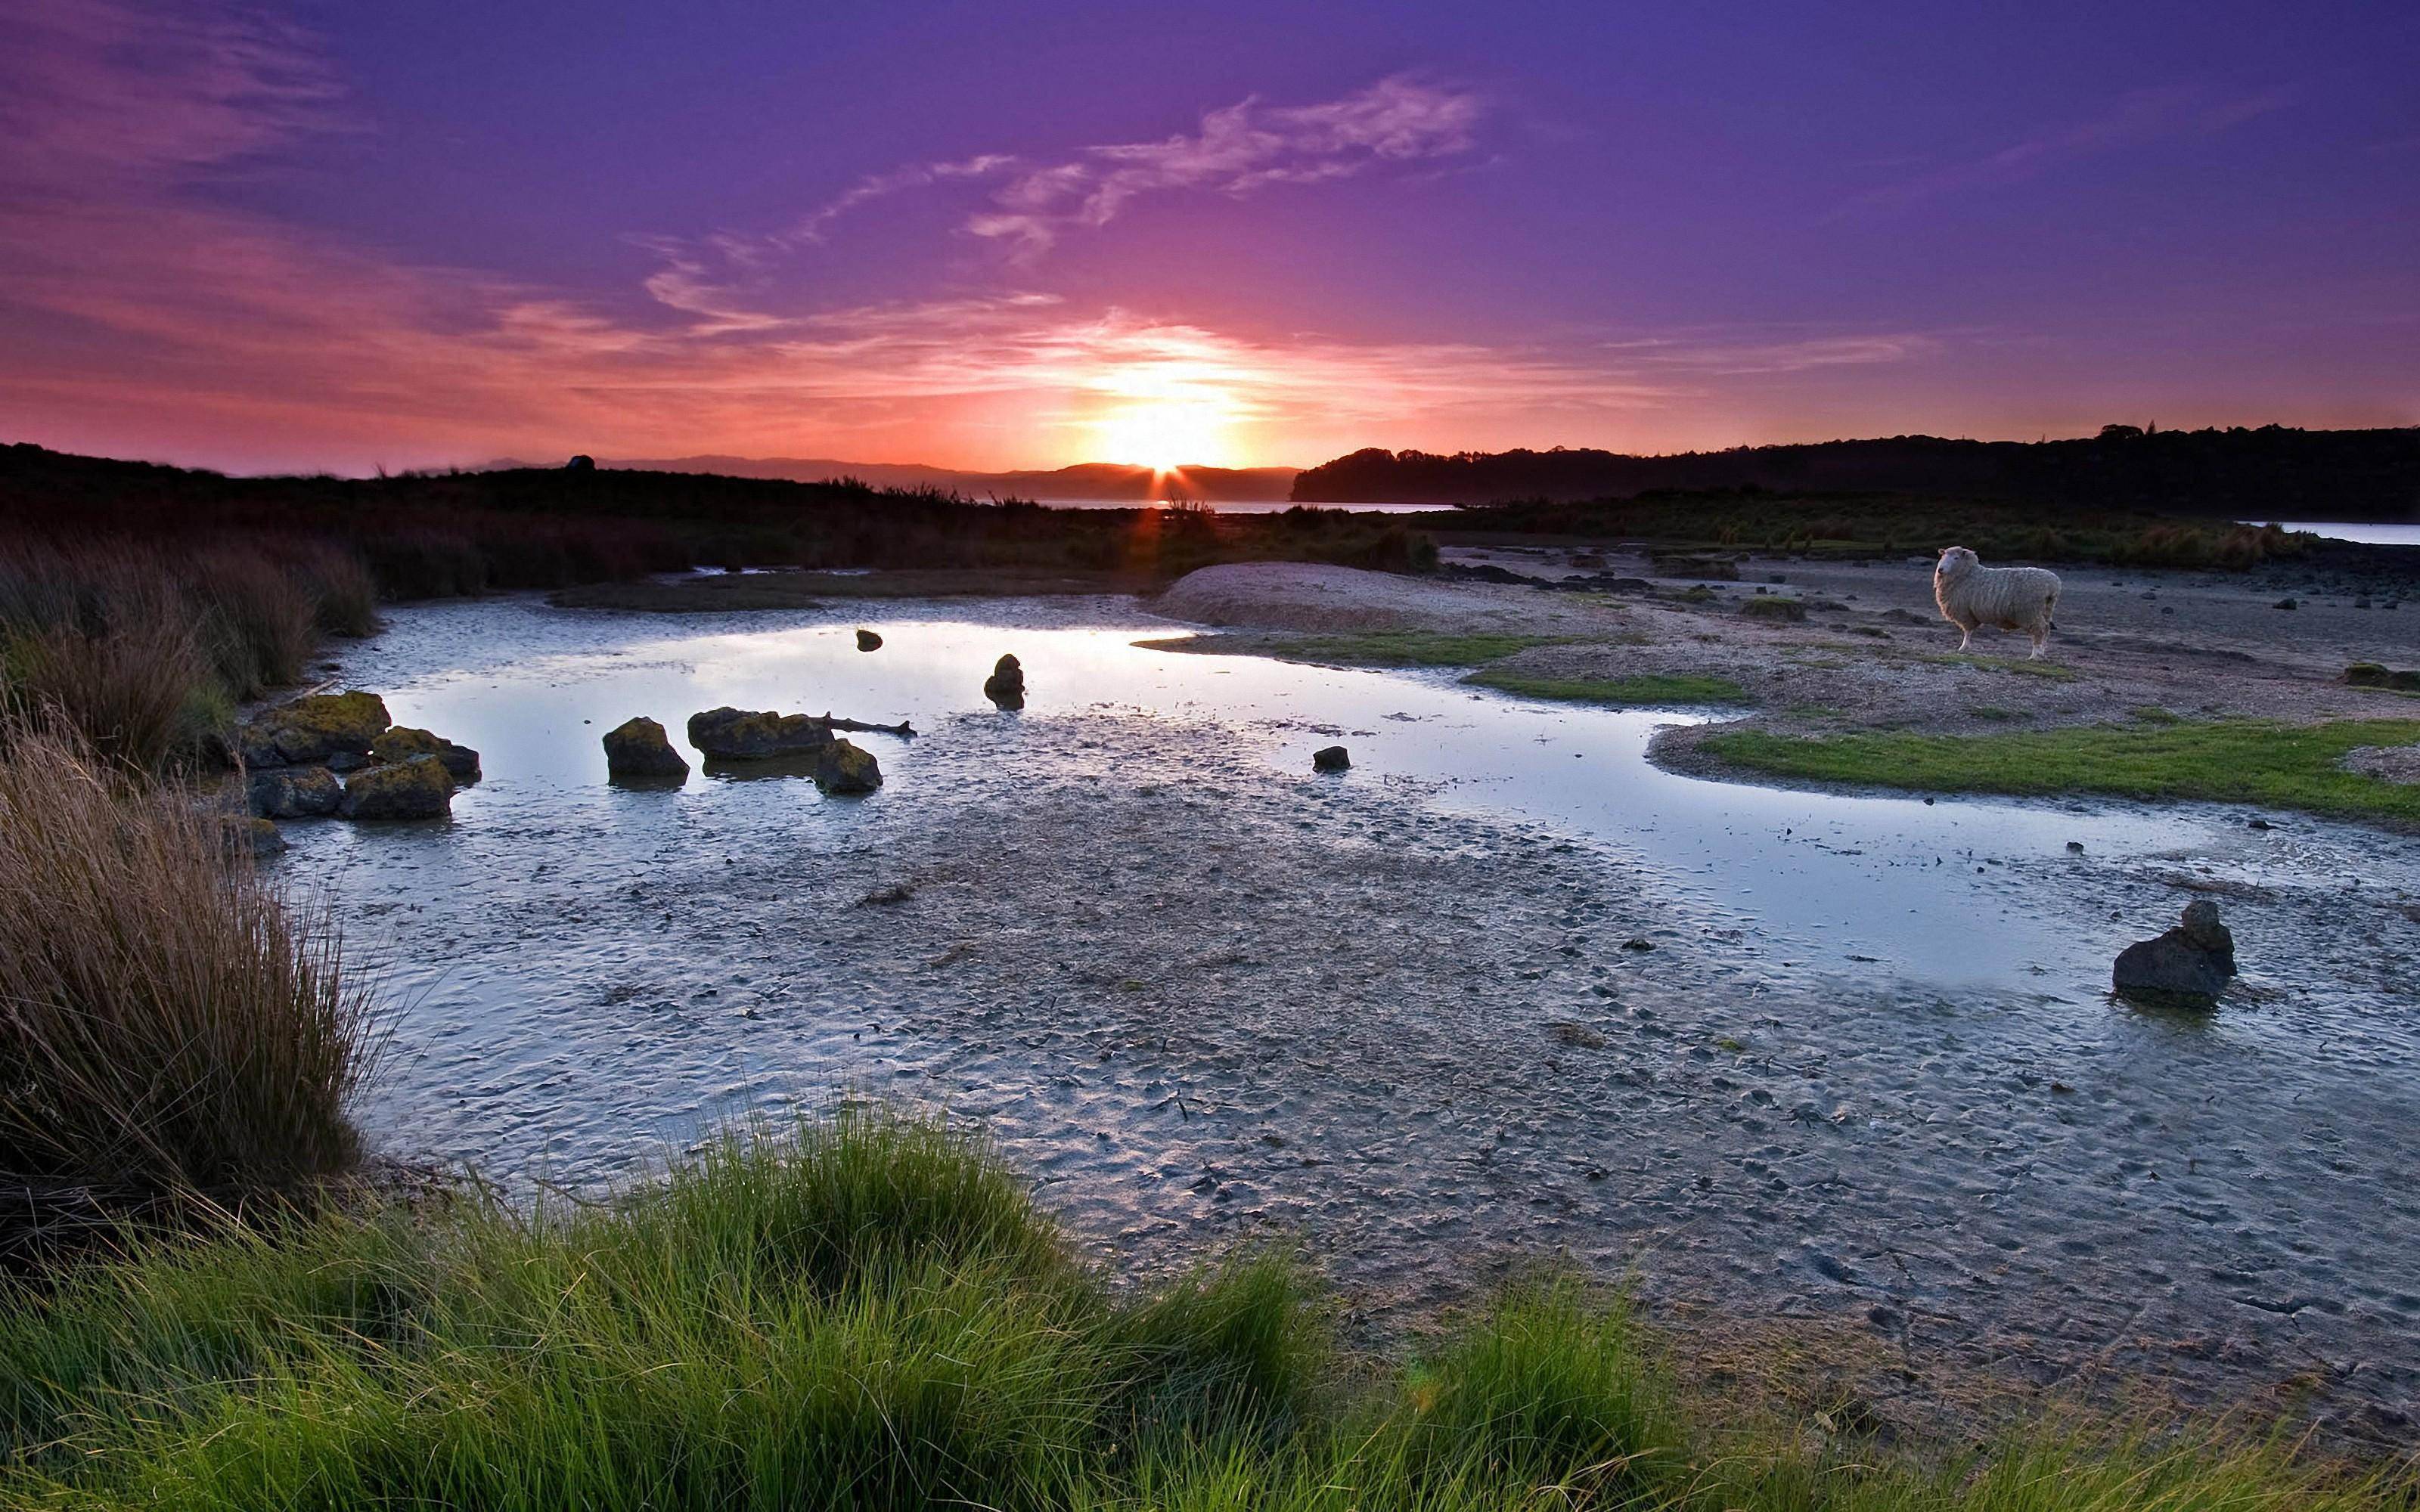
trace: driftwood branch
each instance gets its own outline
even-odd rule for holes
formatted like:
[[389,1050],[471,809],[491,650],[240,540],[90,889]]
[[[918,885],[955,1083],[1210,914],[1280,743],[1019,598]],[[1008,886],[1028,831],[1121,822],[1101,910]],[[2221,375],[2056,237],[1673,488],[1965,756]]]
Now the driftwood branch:
[[909,722],[904,720],[894,725],[865,722],[833,716],[829,713],[823,717],[830,728],[836,731],[854,733],[879,733],[904,737],[913,737],[916,733]]

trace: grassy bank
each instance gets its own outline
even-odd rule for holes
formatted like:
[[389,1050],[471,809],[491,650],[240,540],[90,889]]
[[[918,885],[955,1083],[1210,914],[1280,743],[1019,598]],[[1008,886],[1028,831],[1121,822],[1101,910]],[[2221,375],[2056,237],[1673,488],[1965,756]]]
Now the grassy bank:
[[472,1194],[437,1211],[343,1217],[96,1266],[45,1295],[0,1302],[0,1490],[13,1504],[170,1508],[1322,1507],[2014,1508],[2408,1506],[2410,1481],[2339,1473],[2278,1448],[2180,1433],[2087,1438],[2041,1433],[1931,1462],[1779,1425],[1710,1422],[1619,1306],[1567,1281],[1522,1284],[1416,1359],[1357,1358],[1337,1348],[1315,1286],[1279,1258],[1232,1258],[1155,1289],[1111,1288],[1032,1206],[1022,1183],[960,1133],[859,1111],[783,1137],[726,1140],[613,1206],[516,1212]]
[[2182,519],[2138,512],[2065,508],[1944,496],[1713,489],[1579,502],[1530,500],[1470,507],[1423,517],[1423,526],[1451,541],[1464,536],[1528,535],[1648,541],[1676,548],[1753,549],[1848,557],[1929,555],[1950,544],[1966,544],[1989,560],[2103,563],[2123,566],[2237,570],[2307,555],[2319,543],[2314,535],[2224,520]]
[[2337,769],[2342,756],[2358,747],[2395,747],[2420,741],[2420,720],[2344,720],[2302,727],[2260,721],[2155,722],[2149,728],[2102,726],[1977,736],[1944,736],[1885,732],[1799,738],[1746,730],[1711,734],[1699,748],[1708,754],[1745,768],[1790,779],[1936,792],[1976,792],[2036,795],[2096,794],[2139,799],[2180,799],[2246,803],[2420,826],[2420,787],[2394,784]]

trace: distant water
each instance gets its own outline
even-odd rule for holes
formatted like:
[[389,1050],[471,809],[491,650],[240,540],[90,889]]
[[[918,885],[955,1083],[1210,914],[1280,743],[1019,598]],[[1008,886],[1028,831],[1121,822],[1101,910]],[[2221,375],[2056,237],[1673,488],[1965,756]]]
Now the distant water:
[[[2331,538],[2366,544],[2420,546],[2420,523],[2409,524],[2372,522],[2279,522],[2288,531],[2308,532]],[[2247,521],[2243,523],[2268,523],[2264,521]]]
[[[1430,503],[1377,502],[1370,503],[1312,503],[1301,507],[1395,514],[1425,513],[1456,508],[1454,504]],[[1174,503],[1199,501],[1161,500],[1139,501],[1044,499],[1035,501],[1046,507],[1063,509],[1106,509],[1165,506]],[[1298,506],[1287,501],[1211,501],[1208,506],[1218,514],[1256,514],[1280,513]]]

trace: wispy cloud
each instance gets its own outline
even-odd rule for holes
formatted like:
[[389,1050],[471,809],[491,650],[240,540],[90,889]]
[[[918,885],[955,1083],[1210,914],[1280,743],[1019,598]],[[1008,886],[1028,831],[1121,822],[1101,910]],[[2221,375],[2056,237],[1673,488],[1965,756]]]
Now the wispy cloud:
[[0,183],[14,193],[96,192],[219,166],[344,124],[336,107],[344,89],[304,32],[267,11],[189,3],[136,4],[119,0],[0,0]]
[[1856,209],[1894,207],[1961,191],[2029,178],[2066,163],[2115,150],[2164,141],[2212,135],[2294,103],[2296,93],[2287,85],[2226,95],[2200,85],[2181,85],[2130,92],[2106,113],[2087,120],[2040,131],[1978,156],[1959,160],[1867,191],[1854,197],[1837,215]]
[[953,161],[910,164],[867,177],[780,232],[754,240],[757,247],[822,241],[834,223],[869,202],[914,190],[978,180],[997,184],[985,203],[963,217],[962,230],[1001,242],[1026,259],[1047,250],[1072,228],[1104,226],[1136,199],[1164,192],[1195,191],[1240,197],[1280,184],[1308,184],[1350,177],[1385,163],[1407,164],[1452,157],[1471,150],[1487,104],[1477,92],[1404,74],[1390,77],[1339,100],[1308,105],[1272,106],[1255,97],[1202,114],[1196,130],[1155,141],[1094,146],[1052,162],[993,151]]
[[1028,258],[1046,250],[1070,229],[1105,225],[1139,197],[1184,189],[1242,197],[1273,185],[1315,183],[1353,177],[1377,165],[1437,160],[1470,151],[1486,105],[1476,92],[1398,74],[1342,99],[1314,105],[1278,107],[1251,99],[1202,115],[1198,130],[1154,142],[1094,147],[1066,161],[1025,170],[997,193],[990,208],[969,218],[965,228],[977,236],[1001,240]]

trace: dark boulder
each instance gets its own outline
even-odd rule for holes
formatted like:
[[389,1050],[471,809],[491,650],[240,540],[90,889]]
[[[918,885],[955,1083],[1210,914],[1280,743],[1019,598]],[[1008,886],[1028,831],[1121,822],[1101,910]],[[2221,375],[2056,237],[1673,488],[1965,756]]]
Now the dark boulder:
[[879,649],[883,643],[882,636],[870,630],[860,628],[855,632],[857,648],[861,652],[870,652]]
[[369,754],[377,763],[396,763],[420,755],[437,756],[458,787],[479,782],[482,773],[477,751],[446,740],[424,729],[397,726],[383,733],[372,744]]
[[1807,606],[1795,599],[1777,595],[1753,596],[1743,602],[1741,612],[1744,616],[1785,623],[1803,623],[1807,617]]
[[827,795],[869,794],[881,785],[883,779],[876,759],[871,753],[844,738],[834,738],[817,750],[814,778],[819,789]]
[[1024,702],[1025,684],[1021,664],[1014,655],[1003,655],[998,661],[993,671],[983,686],[986,697],[1002,708],[1021,708]]
[[267,819],[328,815],[337,810],[344,792],[334,774],[323,766],[275,767],[249,774],[247,797],[252,813]]
[[234,754],[245,770],[254,771],[288,764],[287,759],[278,748],[273,732],[264,724],[256,721],[238,728],[226,740]]
[[448,816],[455,785],[443,764],[435,756],[423,755],[394,764],[372,765],[357,771],[346,782],[338,812],[346,818],[365,822],[425,820]]
[[2155,1004],[2211,1007],[2236,973],[2233,940],[2214,903],[2199,899],[2185,907],[2180,923],[2154,939],[2134,943],[2118,955],[2113,970],[2113,986],[2119,995]]
[[689,742],[710,759],[727,761],[762,760],[814,751],[834,739],[829,720],[802,715],[783,715],[771,711],[744,711],[726,706],[692,715],[687,724]]
[[256,737],[266,740],[285,762],[299,764],[324,764],[349,757],[365,757],[373,743],[393,724],[381,698],[355,689],[341,693],[305,696],[263,713],[239,738],[239,749],[249,751]]
[[1321,748],[1313,753],[1312,760],[1314,770],[1320,772],[1340,772],[1349,769],[1351,764],[1347,748],[1340,745]]
[[571,456],[565,466],[565,471],[576,472],[588,472],[596,471],[597,465],[593,456],[585,454],[578,454]]
[[673,747],[663,727],[650,717],[634,717],[602,736],[610,780],[641,783],[677,783],[685,780],[690,772],[689,763]]
[[263,817],[252,817],[229,814],[222,818],[222,838],[229,853],[236,856],[249,856],[256,860],[265,859],[288,850],[288,845],[272,822]]

